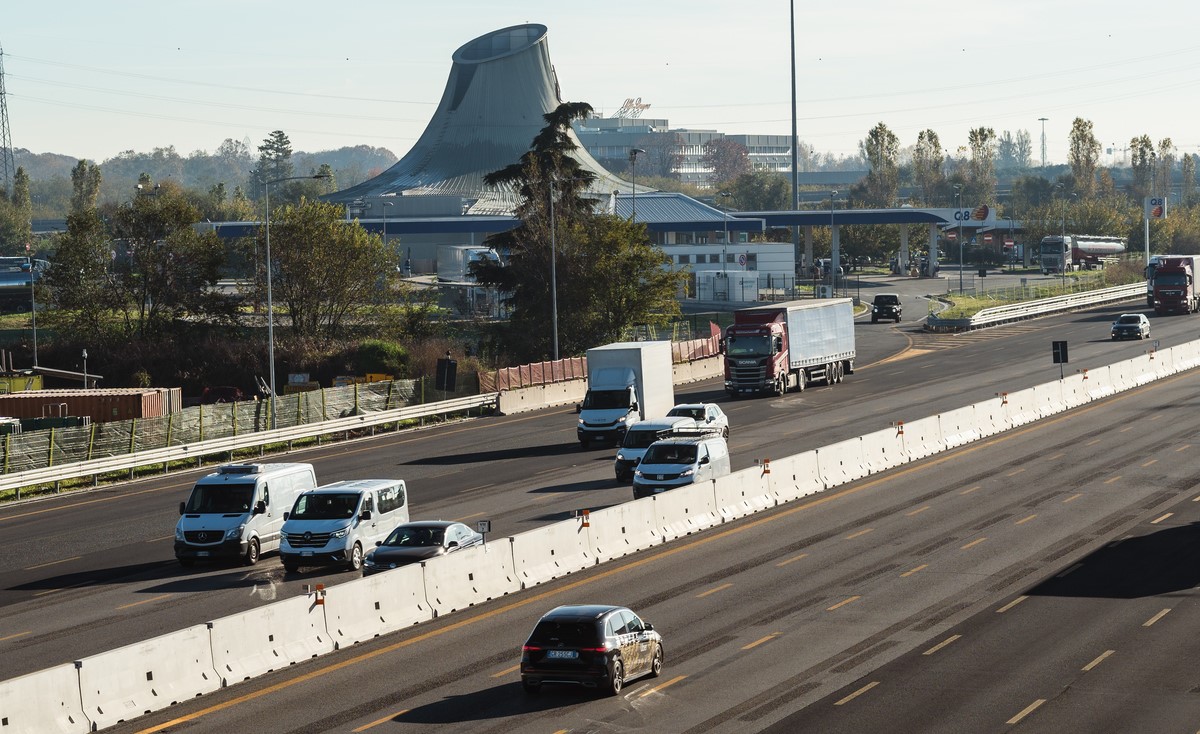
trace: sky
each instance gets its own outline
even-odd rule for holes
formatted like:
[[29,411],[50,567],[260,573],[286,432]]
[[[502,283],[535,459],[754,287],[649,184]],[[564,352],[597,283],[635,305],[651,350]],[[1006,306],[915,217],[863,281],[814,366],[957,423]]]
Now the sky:
[[[295,150],[311,152],[360,145],[387,148],[401,158],[420,136],[442,95],[455,49],[488,32],[527,22],[547,25],[549,50],[564,100],[585,102],[608,118],[630,97],[651,105],[642,117],[668,120],[671,127],[751,134],[791,134],[789,0],[610,0],[601,3],[531,0],[359,0],[353,3],[245,0],[129,0],[115,5],[87,0],[11,3],[0,16],[0,40],[12,147],[102,161],[125,151],[147,152],[172,145],[180,155],[215,151],[225,139],[247,142],[253,152],[274,129],[286,132]],[[1123,162],[1131,137],[1171,138],[1180,153],[1200,153],[1200,4],[1181,0],[1144,6],[1126,1],[986,0],[969,4],[937,0],[846,0],[840,3],[796,2],[796,90],[799,139],[819,152],[853,156],[869,130],[882,121],[909,147],[924,128],[936,131],[947,153],[966,146],[969,128],[1030,132],[1037,164],[1044,123],[1047,164],[1064,163],[1073,119],[1091,120],[1106,165]]]

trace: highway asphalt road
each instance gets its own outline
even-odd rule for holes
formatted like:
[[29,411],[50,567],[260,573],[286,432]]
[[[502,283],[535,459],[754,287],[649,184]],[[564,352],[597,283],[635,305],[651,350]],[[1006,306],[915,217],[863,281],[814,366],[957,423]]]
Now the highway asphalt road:
[[[1196,586],[1200,579],[1200,466],[1192,460],[1200,444],[1200,373],[1193,371],[779,508],[248,682],[116,727],[115,733],[271,731],[275,734],[441,732],[812,732],[1195,731],[1200,721]],[[666,666],[661,678],[633,682],[615,699],[578,689],[549,689],[530,697],[522,692],[516,668],[520,646],[538,615],[560,603],[621,602],[640,612],[665,636]]]
[[[182,570],[173,559],[172,540],[178,509],[199,472],[188,472],[0,509],[0,647],[8,678],[299,594],[304,583],[336,583],[349,575],[329,570],[285,577],[277,558],[268,556],[256,567],[220,566]],[[735,470],[759,460],[788,455],[882,428],[899,419],[907,421],[1057,378],[1059,369],[1050,363],[1050,340],[1070,340],[1073,369],[1104,364],[1146,351],[1147,342],[1109,343],[1106,328],[1120,306],[956,336],[925,335],[908,322],[897,327],[859,321],[859,371],[834,388],[818,388],[776,399],[726,400],[718,379],[680,389],[679,400],[716,399],[732,418],[731,450]],[[491,519],[495,534],[508,535],[571,516],[577,509],[596,509],[631,499],[631,489],[612,480],[613,449],[580,451],[575,440],[573,411],[566,407],[403,432],[294,452],[286,460],[314,462],[319,480],[397,476],[409,481],[413,518]],[[1154,319],[1155,337],[1166,347],[1195,337],[1190,318]]]

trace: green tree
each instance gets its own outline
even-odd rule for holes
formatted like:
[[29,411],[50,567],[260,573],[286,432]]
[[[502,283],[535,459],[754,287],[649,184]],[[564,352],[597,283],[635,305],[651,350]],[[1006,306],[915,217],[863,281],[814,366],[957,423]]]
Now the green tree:
[[110,286],[109,271],[113,263],[110,237],[99,214],[93,208],[68,214],[67,229],[60,237],[49,268],[39,284],[38,291],[46,294],[41,300],[52,305],[43,316],[50,328],[72,335],[78,340],[94,342],[110,330],[111,316],[121,305],[115,301],[116,290]]
[[27,248],[32,246],[32,207],[30,189],[30,179],[23,166],[18,166],[13,177],[11,200],[12,209],[15,217],[14,226],[6,243],[3,250],[4,254],[27,254]]
[[1181,160],[1181,201],[1185,207],[1190,205],[1195,201],[1196,185],[1196,174],[1197,170],[1196,161],[1196,156],[1193,154],[1185,154]]
[[[282,130],[276,130],[270,134],[258,148],[260,154],[258,163],[251,173],[252,194],[256,197],[261,197],[267,182],[295,176],[292,160],[293,150],[288,136]],[[286,200],[281,197],[279,201]]]
[[1102,146],[1093,133],[1092,121],[1077,117],[1073,122],[1071,132],[1068,159],[1074,179],[1075,190],[1085,199],[1091,198],[1095,190],[1095,174]]
[[1160,196],[1169,197],[1172,190],[1172,170],[1174,166],[1176,150],[1171,138],[1163,138],[1158,145],[1154,192]]
[[[394,253],[385,248],[381,237],[369,233],[356,223],[345,223],[342,206],[330,203],[305,200],[296,205],[286,204],[272,211],[270,232],[272,259],[274,263],[272,288],[274,302],[283,305],[281,316],[297,338],[326,342],[339,334],[357,308],[377,308],[386,300],[388,280],[396,276],[396,259]],[[260,299],[265,301],[266,271],[258,260],[256,283]],[[265,252],[265,233],[263,229],[256,244],[259,252]]]
[[724,187],[741,175],[750,172],[749,151],[744,145],[724,137],[719,137],[706,142],[703,148],[701,163],[712,171],[711,181],[715,186]]
[[[479,262],[471,267],[479,283],[499,289],[513,310],[503,337],[503,349],[519,360],[545,359],[553,354],[553,291],[558,297],[560,355],[577,355],[594,346],[618,339],[633,325],[662,322],[679,311],[676,293],[686,275],[665,269],[665,255],[648,243],[644,225],[595,211],[593,203],[582,195],[594,177],[571,155],[577,148],[568,133],[574,120],[587,118],[593,108],[585,103],[566,102],[543,116],[546,123],[518,162],[484,177],[487,184],[516,191],[520,200],[515,211],[523,224],[514,229],[488,238],[488,243],[509,254],[507,264]],[[557,288],[552,288],[552,249]]]
[[931,206],[943,199],[943,194],[946,184],[944,170],[945,157],[937,133],[932,130],[923,130],[918,135],[918,140],[913,152],[912,173],[915,185],[919,189],[922,202],[925,206]]
[[782,174],[761,170],[740,175],[727,189],[732,195],[732,206],[737,209],[755,211],[771,211],[788,209],[791,205],[791,185],[786,174]]
[[81,159],[71,171],[72,188],[71,207],[71,213],[82,213],[96,209],[99,194],[103,179],[100,168],[89,160]]
[[996,183],[995,164],[996,151],[995,134],[993,128],[979,127],[970,130],[968,135],[971,157],[969,162],[967,188],[964,192],[964,203],[994,203],[994,195]]
[[870,167],[862,196],[867,207],[887,207],[895,204],[899,187],[899,138],[881,121],[868,134],[867,138],[860,143],[861,153],[868,162]]
[[1130,190],[1131,197],[1135,203],[1140,204],[1146,196],[1151,196],[1154,180],[1154,168],[1156,156],[1152,142],[1148,134],[1130,139],[1130,157],[1133,180]]

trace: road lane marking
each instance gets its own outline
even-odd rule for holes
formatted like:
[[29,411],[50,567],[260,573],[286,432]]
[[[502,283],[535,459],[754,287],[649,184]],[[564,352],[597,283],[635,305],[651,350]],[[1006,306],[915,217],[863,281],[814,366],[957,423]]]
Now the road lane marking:
[[1079,498],[1084,495],[1081,493],[1077,493],[1065,499],[1061,503],[1067,503]]
[[1019,723],[1024,718],[1047,701],[1044,699],[1037,699],[1023,710],[1006,722],[1006,723],[1011,725]]
[[1157,524],[1165,520],[1170,517],[1175,513],[1169,512],[1161,516],[1150,522],[1150,524]]
[[1104,484],[1110,484],[1120,480],[1123,477],[1120,475],[1113,477],[1105,481]]
[[868,528],[852,534],[846,537],[845,539],[849,540],[857,538],[872,532],[873,528]]
[[1181,452],[1189,449],[1193,446],[1190,444],[1186,444],[1176,449],[1176,452]]
[[962,495],[966,495],[975,491],[981,488],[981,485],[978,485],[962,491],[958,494]]
[[810,555],[807,553],[802,553],[792,557],[776,564],[777,567],[781,567],[802,559]]
[[1028,596],[1023,595],[1018,597],[1009,603],[996,610],[998,614],[1007,612],[1020,603],[1026,600]]
[[873,681],[835,703],[834,706],[841,706],[848,703],[859,696],[867,692],[878,685],[879,681]]
[[23,570],[33,570],[74,560],[82,559],[82,556],[74,556],[71,557],[44,563],[24,568]]
[[1140,465],[1140,468],[1145,468],[1157,463],[1158,459],[1151,459]]
[[960,549],[965,550],[973,547],[987,540],[987,537],[982,537],[960,547]]
[[749,650],[772,640],[781,635],[778,631],[759,639],[742,647],[741,650]]
[[151,598],[136,602],[123,605],[116,607],[117,610],[122,610],[150,603],[171,597],[173,594],[165,594],[157,596]]
[[174,539],[175,536],[173,535],[162,536],[155,538],[149,539],[143,542],[150,543],[161,542],[161,541]]
[[1084,672],[1089,672],[1111,655],[1115,653],[1115,650],[1107,650],[1089,663],[1081,669]]
[[696,595],[696,598],[702,598],[707,596],[718,592],[728,588],[732,587],[733,583],[727,583],[722,585],[708,590],[703,592]]
[[1026,468],[1022,467],[1006,474],[1005,477],[1011,477],[1024,472]]
[[1047,457],[1046,461],[1052,461],[1063,457],[1065,454],[1060,452],[1060,453],[1054,455],[1049,457]]
[[928,567],[928,564],[923,564],[899,575],[903,578],[911,576]]
[[1132,430],[1133,426],[1126,426],[1126,427],[1119,430],[1119,432],[1128,432],[1126,431]]
[[1016,525],[1020,525],[1030,521],[1036,518],[1038,514],[1032,514],[1014,523]]
[[4,637],[0,637],[0,642],[11,640],[31,634],[31,630],[13,634]]
[[961,638],[961,635],[956,634],[946,639],[922,653],[925,656],[932,655]]
[[357,734],[379,725],[393,720],[409,711],[409,709],[405,709],[372,722],[351,730],[353,734]]
[[861,595],[856,595],[848,598],[830,607],[828,607],[826,611],[833,611],[841,607],[856,601],[861,598]]
[[922,507],[907,513],[906,514],[907,517],[911,517],[916,515],[929,509],[928,505]]
[[1149,627],[1151,626],[1161,619],[1172,610],[1169,608],[1164,609],[1148,620],[1141,626],[1145,627]]
[[468,488],[460,490],[459,493],[468,493],[477,491],[485,489],[490,487],[495,486],[494,483],[487,484]]
[[487,514],[483,512],[478,512],[463,517],[459,519],[460,522]]
[[651,688],[641,693],[637,698],[642,698],[661,691],[669,686],[673,685],[683,680],[688,676],[684,675],[680,675],[657,686]]
[[1101,442],[1104,439],[1095,439],[1091,441],[1090,441],[1085,444],[1085,446],[1091,446]]
[[1055,579],[1056,578],[1062,578],[1068,575],[1082,567],[1084,563],[1077,563],[1072,566],[1056,575]]
[[494,678],[498,678],[506,676],[520,669],[520,663],[498,672],[491,675]]

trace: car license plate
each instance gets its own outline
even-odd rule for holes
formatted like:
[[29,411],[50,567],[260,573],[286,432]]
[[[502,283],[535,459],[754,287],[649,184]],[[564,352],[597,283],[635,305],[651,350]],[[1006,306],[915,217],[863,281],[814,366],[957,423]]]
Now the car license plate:
[[199,557],[207,557],[211,554],[207,551],[198,551],[196,555]]
[[301,554],[302,557],[311,557],[312,555],[312,551],[302,551]]
[[547,653],[547,658],[552,659],[576,659],[578,656],[578,652],[574,650],[549,650]]

